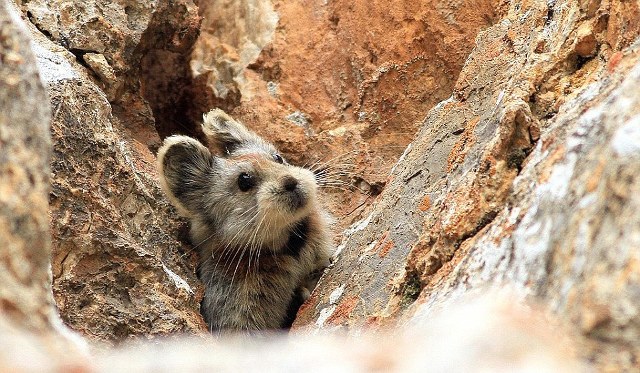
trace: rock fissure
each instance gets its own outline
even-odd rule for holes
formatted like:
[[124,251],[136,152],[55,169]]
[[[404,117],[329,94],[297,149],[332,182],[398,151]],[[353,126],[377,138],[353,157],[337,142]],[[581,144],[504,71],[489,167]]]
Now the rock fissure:
[[[194,273],[195,260],[185,239],[188,228],[159,190],[153,151],[163,137],[177,132],[197,136],[201,113],[220,106],[273,142],[293,164],[321,164],[331,186],[321,202],[337,216],[336,232],[344,231],[333,262],[293,322],[298,334],[338,329],[355,336],[347,343],[326,339],[317,347],[339,360],[353,352],[353,343],[363,343],[355,361],[366,370],[424,371],[453,368],[499,370],[503,357],[512,369],[514,353],[529,371],[577,371],[574,355],[589,369],[618,371],[634,369],[640,355],[638,313],[638,186],[640,69],[638,3],[564,0],[423,2],[242,0],[100,1],[0,0],[0,196],[0,268],[0,328],[2,332],[0,366],[12,370],[13,356],[22,356],[21,330],[27,328],[41,347],[50,335],[66,353],[50,357],[47,351],[21,364],[75,366],[108,371],[136,367],[131,356],[142,352],[124,349],[121,355],[70,363],[69,334],[52,312],[54,299],[65,323],[88,339],[115,344],[137,337],[151,338],[178,333],[207,334],[198,310],[203,288]],[[239,354],[222,340],[215,347],[189,342],[170,349],[183,357],[201,347],[193,358],[179,360],[201,368],[230,355],[268,367],[277,358],[306,359],[296,348],[317,343],[309,335],[285,357],[271,352],[268,359],[245,345]],[[171,354],[154,352],[148,360],[171,369]],[[369,342],[368,332],[403,331]],[[50,119],[52,148],[45,134]],[[469,300],[477,295],[492,307]],[[18,9],[28,21],[24,30]]]

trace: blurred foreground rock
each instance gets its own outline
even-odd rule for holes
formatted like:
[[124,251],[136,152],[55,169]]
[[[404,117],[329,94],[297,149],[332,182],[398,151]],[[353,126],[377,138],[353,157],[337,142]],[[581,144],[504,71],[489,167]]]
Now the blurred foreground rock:
[[27,32],[22,24],[14,18],[17,13],[10,13],[5,3],[1,2],[0,7],[0,251],[0,314],[8,321],[12,321],[34,332],[44,333],[50,330],[55,317],[48,266],[50,262],[51,244],[49,229],[47,196],[50,189],[49,164],[51,152],[51,141],[49,131],[50,112],[47,95],[40,79]]
[[514,305],[507,298],[485,296],[481,298],[471,298],[454,305],[454,310],[431,316],[426,323],[409,328],[363,335],[353,338],[337,335],[317,335],[291,334],[287,336],[275,334],[249,339],[239,337],[210,340],[187,338],[180,340],[130,344],[117,349],[95,353],[90,356],[70,353],[64,354],[49,353],[40,339],[19,330],[5,331],[0,342],[0,367],[3,371],[50,372],[65,370],[96,372],[192,372],[213,371],[217,372],[286,371],[312,370],[316,372],[369,372],[374,371],[397,372],[576,372],[587,371],[586,366],[575,360],[570,344],[558,338],[558,331],[537,311]]
[[[102,372],[129,370],[142,372],[169,371],[297,371],[306,369],[319,372],[369,372],[373,371],[396,372],[525,372],[581,372],[586,368],[573,358],[573,352],[564,341],[558,339],[558,333],[550,327],[549,321],[536,311],[510,304],[509,299],[489,295],[478,298],[470,298],[453,305],[452,309],[432,316],[422,324],[417,324],[407,328],[362,335],[350,338],[343,335],[317,335],[291,334],[287,336],[275,335],[256,340],[230,339],[209,343],[194,341],[144,347],[133,352],[129,349],[120,350],[102,357],[98,364]],[[161,362],[153,358],[163,356]]]

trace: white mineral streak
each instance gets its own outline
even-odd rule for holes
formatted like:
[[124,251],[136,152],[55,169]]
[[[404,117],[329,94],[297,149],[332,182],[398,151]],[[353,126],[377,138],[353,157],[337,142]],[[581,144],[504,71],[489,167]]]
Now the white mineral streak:
[[175,273],[172,271],[163,263],[162,265],[163,269],[165,272],[173,282],[177,288],[182,289],[189,293],[189,294],[193,294],[194,293],[192,289],[187,282]]

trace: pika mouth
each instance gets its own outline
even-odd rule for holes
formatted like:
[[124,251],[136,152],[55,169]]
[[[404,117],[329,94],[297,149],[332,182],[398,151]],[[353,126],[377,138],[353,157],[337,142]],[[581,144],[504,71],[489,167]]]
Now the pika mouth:
[[285,200],[285,204],[289,207],[290,211],[294,212],[304,207],[307,203],[307,199],[299,189],[294,191],[290,191],[284,192],[282,196]]
[[308,197],[302,182],[297,178],[291,175],[287,175],[280,180],[280,185],[278,189],[278,198],[281,203],[287,207],[290,212],[294,213],[303,208],[308,202]]

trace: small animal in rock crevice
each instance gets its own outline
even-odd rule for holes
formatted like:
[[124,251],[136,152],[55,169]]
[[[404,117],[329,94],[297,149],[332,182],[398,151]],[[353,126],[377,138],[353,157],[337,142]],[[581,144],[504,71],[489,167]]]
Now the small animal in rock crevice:
[[329,263],[332,242],[329,231],[329,218],[318,201],[316,176],[310,170],[288,164],[273,146],[219,109],[215,109],[204,115],[202,129],[213,151],[194,138],[178,135],[167,137],[158,153],[158,166],[162,186],[169,199],[179,212],[190,220],[192,243],[199,253],[198,275],[206,288],[200,311],[212,331],[237,330],[250,331],[283,328],[290,326],[299,307],[309,295],[323,270]]

